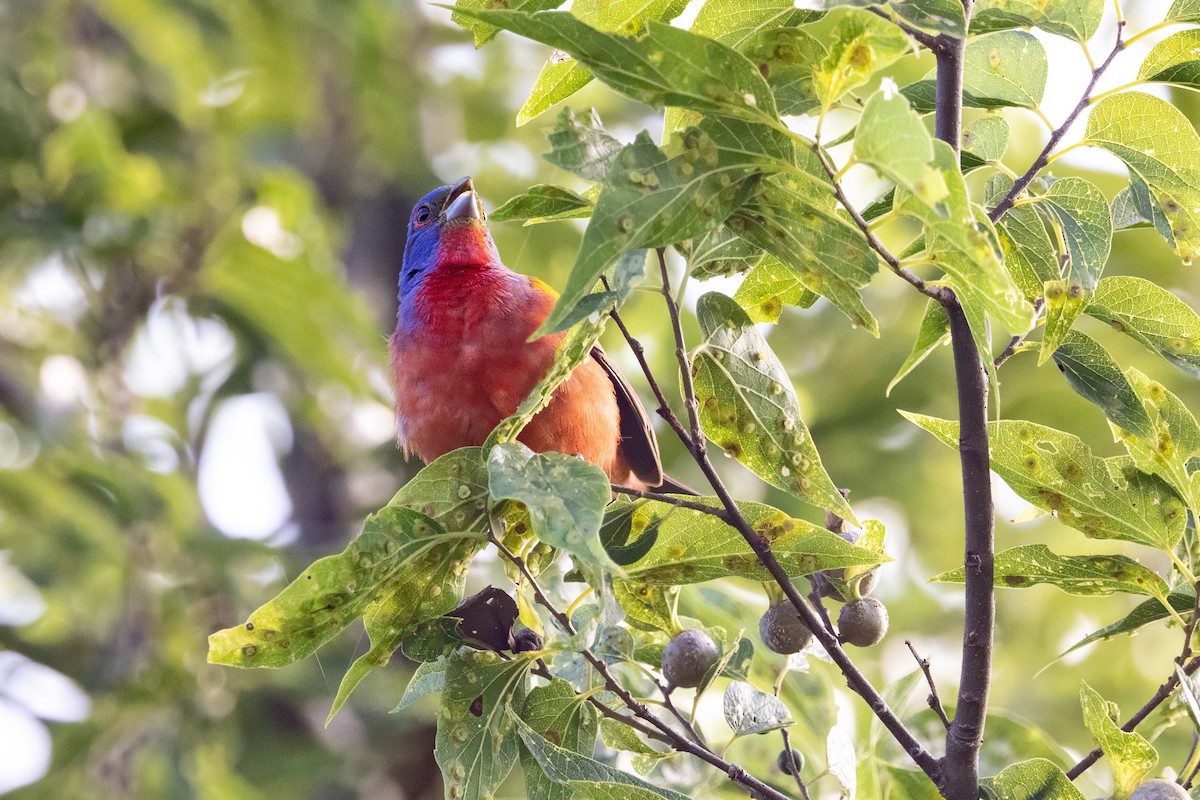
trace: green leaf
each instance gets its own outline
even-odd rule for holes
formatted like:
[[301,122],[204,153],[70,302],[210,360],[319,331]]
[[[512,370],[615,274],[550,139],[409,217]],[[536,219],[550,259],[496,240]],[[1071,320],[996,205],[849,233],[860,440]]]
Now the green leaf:
[[448,660],[440,660],[418,664],[399,702],[391,713],[397,713],[410,707],[424,697],[440,693],[444,690]]
[[713,39],[736,49],[741,49],[744,44],[761,34],[807,23],[821,16],[817,12],[796,10],[794,0],[706,0],[696,16],[691,28],[692,32]]
[[[617,507],[609,513],[623,518],[622,524],[611,528],[612,537],[604,540],[610,556],[625,568],[627,579],[650,584],[671,585],[697,583],[735,575],[758,581],[771,579],[753,551],[738,531],[711,514],[655,501],[644,501]],[[775,555],[789,576],[800,576],[825,569],[884,563],[887,557],[867,549],[851,545],[822,527],[794,518],[766,504],[746,502],[738,505],[752,528],[769,542]],[[713,498],[697,498],[697,502],[719,508],[720,502]]]
[[891,6],[900,17],[918,28],[937,34],[944,34],[958,38],[965,38],[967,34],[967,22],[961,0],[893,0]]
[[854,9],[848,12],[840,18],[832,31],[825,35],[829,45],[827,54],[813,73],[813,85],[822,106],[827,109],[847,92],[867,82],[874,73],[888,66],[909,51],[911,45],[906,35],[890,23],[866,11]]
[[689,800],[686,795],[654,786],[627,773],[556,745],[538,733],[517,715],[513,714],[509,717],[515,725],[525,746],[547,777],[595,800]]
[[[760,70],[773,92],[779,114],[785,116],[803,114],[821,105],[813,79],[814,69],[826,58],[828,51],[820,41],[802,29],[781,27],[762,30],[742,43],[734,46]],[[740,3],[744,0],[727,0],[734,3]]]
[[676,106],[710,114],[723,115],[766,124],[775,124],[775,106],[769,87],[753,65],[733,49],[707,38],[651,20],[643,33],[635,37],[597,30],[568,12],[548,11],[532,14],[516,11],[461,11],[459,12],[568,53],[614,89],[653,107]]
[[1192,88],[1200,88],[1200,55],[1196,54],[1200,46],[1200,32],[1194,28],[1176,33],[1156,44],[1141,65],[1138,75],[1138,79],[1153,82],[1170,83]]
[[[1077,436],[1022,420],[1005,420],[988,424],[993,469],[1020,497],[1040,508],[1054,512],[1059,520],[1092,538],[1121,539],[1169,551],[1182,536],[1187,516],[1182,502],[1162,479],[1140,472],[1125,458],[1102,459],[1093,455],[1090,448]],[[958,448],[958,422],[901,412],[905,417],[953,448]]]
[[455,450],[440,457],[422,469],[399,490],[388,505],[415,510],[433,518],[448,530],[481,532],[486,531],[488,483],[481,447],[468,447]]
[[[988,114],[969,122],[963,127],[962,142],[962,154],[965,162],[971,156],[971,168],[990,162],[996,162],[1001,160],[1007,148],[1010,132],[1010,127],[1006,119],[998,114]],[[964,162],[964,170],[969,166]]]
[[[965,107],[992,109],[1006,107],[1035,108],[1041,103],[1048,75],[1048,62],[1044,46],[1030,33],[1023,31],[1003,31],[969,39],[965,51],[963,103]],[[924,79],[902,89],[917,111],[926,113],[934,110],[936,103],[936,81],[932,70]]]
[[[571,5],[571,13],[582,21],[602,31],[617,32],[628,35],[640,32],[648,19],[667,21],[679,13],[676,0],[579,0]],[[516,123],[518,127],[535,118],[555,104],[569,97],[591,81],[592,75],[588,69],[572,59],[564,59],[561,54],[555,54],[544,65],[528,98],[518,113]],[[546,9],[560,5],[555,3],[541,6]],[[497,2],[493,7],[502,8],[507,7]]]
[[1152,430],[1150,418],[1137,394],[1115,361],[1099,343],[1079,331],[1071,331],[1052,356],[1073,390],[1102,409],[1105,416],[1124,429],[1146,436]]
[[[1167,583],[1154,572],[1132,559],[1122,556],[1059,556],[1044,545],[1034,544],[1014,548],[995,554],[995,586],[1002,588],[1025,588],[1038,584],[1048,584],[1058,587],[1068,594],[1080,596],[1106,596],[1118,592],[1165,597],[1168,591]],[[964,583],[965,571],[962,567],[933,577],[930,582]]]
[[561,4],[558,0],[456,0],[451,19],[456,23],[473,33],[476,49],[495,37],[500,27],[483,22],[472,16],[469,12],[477,9],[508,8],[529,12],[553,8]]
[[282,667],[307,657],[364,613],[381,608],[395,611],[399,627],[440,615],[457,604],[465,570],[456,575],[454,571],[480,549],[484,541],[481,535],[447,531],[437,521],[419,512],[387,506],[365,520],[362,532],[342,553],[316,560],[279,594],[254,612],[245,624],[210,635],[208,662],[239,667]]
[[896,208],[904,214],[924,222],[928,244],[936,263],[954,278],[961,300],[975,309],[987,310],[1006,331],[1015,333],[1027,331],[1033,322],[1033,309],[1000,261],[995,234],[985,215],[975,213],[953,150],[945,142],[935,141],[935,163],[945,178],[949,193],[944,203],[932,205],[922,201],[919,196],[897,191]]
[[852,510],[825,471],[811,435],[800,415],[799,403],[786,370],[746,314],[733,299],[718,293],[704,294],[697,303],[697,317],[705,340],[691,354],[693,379],[704,433],[727,453],[770,484],[858,524]]
[[523,503],[528,509],[533,529],[540,541],[569,552],[584,564],[606,567],[612,565],[598,539],[605,508],[612,496],[608,477],[599,467],[569,455],[554,452],[537,454],[518,442],[498,445],[491,450],[487,463],[490,493],[494,500],[513,500]]
[[1153,226],[1173,249],[1176,245],[1170,222],[1161,209],[1154,201],[1149,188],[1136,174],[1130,173],[1130,185],[1119,192],[1113,202],[1113,230]]
[[949,318],[944,306],[931,298],[926,305],[916,340],[910,353],[888,385],[885,394],[889,396],[892,389],[939,346],[949,342]]
[[784,306],[811,307],[820,297],[807,288],[794,272],[772,255],[764,255],[745,277],[732,297],[746,312],[753,323],[776,323]]
[[[1055,246],[1039,214],[1029,205],[1011,207],[995,226],[1004,259],[1005,268],[1029,301],[1043,296],[1045,282],[1060,279],[1060,268]],[[1012,190],[1013,180],[1006,175],[998,173],[989,177],[985,189],[988,207],[993,207]]]
[[1055,181],[1044,195],[1037,197],[1035,207],[1048,213],[1061,231],[1069,259],[1065,276],[1072,284],[1081,285],[1087,294],[1095,289],[1111,249],[1112,227],[1110,206],[1102,191],[1086,179],[1069,177]]
[[762,182],[753,200],[736,211],[726,223],[730,230],[771,254],[794,272],[800,282],[811,291],[825,297],[855,324],[863,327],[878,338],[878,321],[864,305],[858,289],[868,283],[878,269],[879,261],[861,233],[834,213],[817,205],[808,197],[769,182]]
[[[1066,650],[1064,655],[1092,643],[1135,631],[1147,625],[1169,616],[1163,602],[1157,599],[1141,602],[1125,617],[1086,636]],[[1194,587],[1184,584],[1169,593],[1166,600],[1177,613],[1189,613],[1193,611],[1195,603]]]
[[927,205],[934,206],[947,198],[949,193],[944,176],[932,164],[934,156],[933,139],[921,118],[911,109],[907,99],[893,89],[878,91],[867,101],[859,120],[853,151],[857,160],[872,167],[881,175],[901,187]]
[[489,219],[494,222],[523,221],[527,224],[557,220],[589,217],[591,213],[591,201],[569,190],[553,185],[539,184],[531,187],[525,192],[510,199],[490,214]]
[[558,115],[555,128],[547,135],[552,150],[544,155],[546,161],[586,180],[603,182],[623,147],[622,143],[604,131],[599,117],[594,109],[588,108],[576,112],[569,108],[563,108]]
[[1089,294],[1079,283],[1069,283],[1065,280],[1054,280],[1045,282],[1044,288],[1045,308],[1045,327],[1039,355],[1038,367],[1042,365],[1052,357],[1071,334],[1073,325],[1086,307]]
[[[549,684],[535,688],[528,693],[521,716],[533,731],[568,751],[587,757],[592,754],[599,726],[599,714],[589,703],[586,695],[578,695],[567,681],[555,677]],[[571,789],[550,779],[526,747],[522,747],[521,760],[526,782],[526,795],[541,800],[570,800],[574,796]]]
[[1200,137],[1184,114],[1165,100],[1140,92],[1126,92],[1105,98],[1095,105],[1088,119],[1085,140],[1114,154],[1149,187],[1154,202],[1169,223],[1176,251],[1184,265],[1190,264],[1200,249]]
[[627,622],[632,626],[650,630],[660,630],[670,635],[678,633],[681,628],[676,616],[676,610],[679,594],[678,587],[656,585],[613,579],[614,597],[625,613]]
[[1007,28],[1037,26],[1048,32],[1083,42],[1089,40],[1095,33],[1103,15],[1105,0],[978,0],[971,25],[972,33]]
[[636,248],[664,246],[696,236],[724,221],[743,195],[743,182],[765,170],[793,170],[794,148],[790,140],[780,132],[730,119],[710,118],[681,134],[677,154],[668,157],[644,132],[621,153],[607,177],[582,242],[580,251],[561,298],[539,331],[544,334],[564,329],[563,323],[579,300],[591,290],[604,270],[623,253]]
[[761,734],[787,727],[795,723],[785,705],[775,696],[759,691],[749,684],[741,681],[733,681],[727,686],[723,699],[724,718],[736,737],[746,735]]
[[514,734],[510,709],[523,704],[528,674],[535,662],[525,654],[519,654],[510,660],[504,660],[495,652],[461,648],[449,657],[441,706],[438,716],[434,755],[441,770],[446,789],[446,796],[464,800],[480,800],[491,797],[504,781],[519,758],[519,740]]
[[676,751],[660,752],[644,742],[633,729],[626,725],[609,718],[601,720],[601,736],[606,746],[615,750],[623,750],[632,754],[632,765],[640,775],[648,775],[661,760],[675,756]]
[[1085,724],[1108,760],[1113,774],[1114,791],[1113,796],[1115,800],[1125,800],[1142,782],[1158,762],[1159,756],[1154,747],[1138,733],[1122,731],[1113,718],[1117,713],[1115,705],[1106,702],[1101,695],[1084,682],[1081,687],[1080,696]]
[[1130,336],[1190,375],[1200,378],[1200,316],[1172,293],[1148,280],[1127,276],[1113,276],[1100,281],[1086,311],[1088,315],[1108,323],[1117,330]]
[[1200,23],[1200,0],[1175,0],[1163,21],[1172,22]]
[[990,791],[989,796],[994,796],[998,800],[1086,800],[1084,796],[1067,777],[1060,767],[1048,760],[1039,758],[1018,763],[1008,767],[992,778],[982,782]]
[[1112,423],[1114,435],[1124,446],[1139,469],[1158,476],[1171,485],[1192,509],[1200,509],[1200,488],[1193,479],[1187,466],[1189,460],[1200,453],[1200,425],[1185,404],[1174,394],[1136,369],[1130,368],[1126,374],[1132,389],[1140,404],[1149,413],[1147,430],[1140,434]]

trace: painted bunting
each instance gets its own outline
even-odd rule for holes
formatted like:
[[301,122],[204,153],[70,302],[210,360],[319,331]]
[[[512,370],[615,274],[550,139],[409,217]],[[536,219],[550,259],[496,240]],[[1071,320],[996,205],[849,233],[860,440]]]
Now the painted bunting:
[[[489,232],[479,198],[468,176],[449,186],[443,186],[427,194],[413,209],[399,280],[397,325],[389,343],[395,390],[399,439],[407,454],[416,453],[426,463],[456,448],[482,445],[494,427],[513,412],[552,365],[562,333],[527,341],[552,310],[557,295],[543,281],[513,272],[502,263]],[[597,345],[518,437],[534,451],[578,455],[603,469],[614,484],[679,492],[685,488],[664,477],[656,439],[646,412],[630,385]]]

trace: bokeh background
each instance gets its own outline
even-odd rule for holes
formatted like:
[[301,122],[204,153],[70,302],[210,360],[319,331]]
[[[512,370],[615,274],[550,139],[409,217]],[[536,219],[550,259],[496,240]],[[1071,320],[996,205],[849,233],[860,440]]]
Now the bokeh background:
[[[240,621],[315,557],[338,551],[416,469],[396,451],[383,347],[395,313],[394,286],[412,203],[431,188],[470,173],[491,208],[536,181],[578,185],[540,159],[552,113],[516,129],[513,119],[548,52],[505,35],[478,52],[443,10],[421,0],[0,0],[0,792],[15,798],[440,798],[432,751],[435,709],[427,704],[390,716],[412,668],[400,658],[370,678],[328,730],[322,725],[341,672],[366,645],[359,627],[304,663],[279,671],[240,672],[205,664],[207,634]],[[944,694],[952,697],[960,632],[960,592],[925,580],[960,561],[961,509],[956,455],[901,420],[897,408],[955,416],[949,350],[941,350],[886,398],[883,390],[911,347],[923,304],[907,285],[881,274],[866,294],[884,333],[876,342],[826,305],[787,311],[769,339],[792,371],[804,412],[830,473],[864,514],[887,522],[892,556],[877,593],[891,608],[892,634],[859,660],[878,683],[891,684],[914,669],[904,637],[931,658]],[[1001,594],[993,708],[1020,729],[1037,724],[1052,744],[1079,753],[1091,747],[1077,705],[1082,677],[1130,712],[1167,676],[1180,632],[1162,628],[1053,661],[1070,643],[1131,609],[1131,598],[1076,599],[1044,587]],[[1003,368],[1000,412],[1077,432],[1105,455],[1117,453],[1100,412],[1071,392],[1057,370],[1023,354]],[[498,225],[493,233],[508,266],[563,285],[582,226],[558,223],[534,227]],[[1117,234],[1108,272],[1150,277],[1200,307],[1200,282],[1151,230]],[[1013,526],[1025,505],[997,483],[1001,548],[1041,540],[1060,552],[1122,551],[1166,567],[1148,551],[1090,542],[1051,519]],[[1055,123],[1074,106],[1088,71],[1078,47],[1044,36],[1053,66],[1044,110]],[[662,126],[653,113],[594,84],[569,102],[597,107],[610,130],[623,139]],[[673,374],[664,316],[652,293],[638,293],[625,313],[661,375]],[[717,592],[731,592],[723,622],[751,629],[765,602],[754,586],[686,589],[684,612],[711,614]],[[1135,364],[1196,406],[1196,384],[1125,339],[1083,320],[1124,365]],[[1092,178],[1112,197],[1125,183],[1122,166],[1090,151],[1076,151],[1055,168]],[[1045,129],[1034,115],[1016,112],[1007,163],[1021,172],[1044,142]],[[740,497],[765,499],[810,520],[816,512],[765,488],[732,461],[719,464]],[[1162,18],[1167,0],[1125,2],[1133,33]],[[1101,88],[1128,82],[1155,35],[1121,57]],[[1186,724],[1160,740],[1165,764],[1179,766],[1191,739]],[[666,435],[663,448],[671,471],[696,485],[700,478]],[[639,387],[646,389],[621,341],[608,339],[609,350]],[[902,83],[922,77],[931,63],[910,59],[890,72]],[[851,173],[855,198],[869,201],[879,184],[860,169]],[[864,724],[859,706],[839,696],[843,724]],[[1108,18],[1093,42],[1095,53],[1107,53],[1115,28]],[[774,753],[748,746],[740,757],[760,766]],[[688,299],[733,282],[690,284]],[[1181,95],[1173,98],[1196,120],[1200,106]],[[988,762],[1004,765],[1007,745],[998,744]]]

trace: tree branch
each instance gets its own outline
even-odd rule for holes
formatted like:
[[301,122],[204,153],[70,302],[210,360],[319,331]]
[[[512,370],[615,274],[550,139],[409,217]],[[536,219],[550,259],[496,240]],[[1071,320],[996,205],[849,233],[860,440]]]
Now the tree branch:
[[911,642],[906,639],[905,644],[916,661],[924,676],[931,693],[927,696],[927,703],[942,722],[948,732],[951,726],[951,722],[943,706],[935,683],[931,673],[929,660],[920,656]]
[[702,433],[699,428],[698,407],[691,379],[691,371],[683,338],[679,309],[672,294],[669,276],[660,250],[661,290],[667,307],[675,337],[675,350],[683,376],[684,399],[696,435],[688,449],[725,508],[726,522],[739,532],[796,610],[802,620],[842,672],[850,688],[864,699],[877,717],[916,764],[936,783],[940,783],[941,769],[938,762],[909,730],[848,656],[835,635],[823,625],[817,614],[806,602],[774,555],[767,541],[751,527],[727,489],[708,456]]
[[1117,22],[1116,41],[1113,48],[1103,62],[1094,69],[1090,80],[1077,104],[1062,124],[1052,132],[1048,141],[1039,155],[1023,175],[1019,177],[1006,197],[989,212],[989,218],[994,224],[1006,213],[1036,175],[1048,164],[1050,156],[1067,131],[1090,102],[1092,94],[1100,78],[1116,57],[1126,47],[1122,36],[1126,22],[1122,19]]
[[888,21],[903,31],[920,44],[932,50],[937,46],[937,37],[931,34],[916,28],[906,23],[887,11],[876,6],[870,6],[867,10]]

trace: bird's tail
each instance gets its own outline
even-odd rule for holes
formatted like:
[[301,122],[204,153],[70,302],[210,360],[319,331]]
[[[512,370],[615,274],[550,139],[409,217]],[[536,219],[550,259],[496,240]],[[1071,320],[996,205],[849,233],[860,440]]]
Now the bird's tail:
[[668,494],[682,494],[695,496],[699,496],[700,492],[664,474],[662,482],[655,490],[656,491]]

